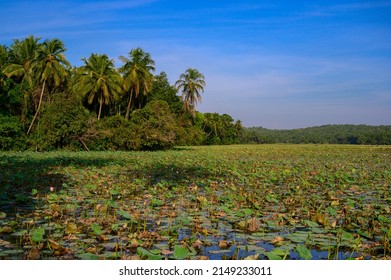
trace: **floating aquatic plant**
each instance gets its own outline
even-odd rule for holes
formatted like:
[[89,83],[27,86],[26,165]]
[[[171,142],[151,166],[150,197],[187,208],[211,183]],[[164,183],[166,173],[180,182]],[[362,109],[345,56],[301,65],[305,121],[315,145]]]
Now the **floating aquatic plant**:
[[390,186],[391,148],[323,145],[244,145],[230,146],[193,147],[191,149],[144,153],[103,152],[1,153],[0,196],[0,259],[242,259],[389,259],[391,234]]

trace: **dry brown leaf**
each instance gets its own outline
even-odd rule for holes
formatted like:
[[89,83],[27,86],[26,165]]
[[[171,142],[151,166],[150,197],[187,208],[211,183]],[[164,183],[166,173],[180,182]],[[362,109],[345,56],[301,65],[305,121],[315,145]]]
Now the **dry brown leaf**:
[[139,241],[138,243],[137,239],[133,238],[130,243],[130,244],[127,245],[131,248],[136,248],[140,246]]
[[11,243],[5,240],[0,239],[0,246],[10,245]]
[[220,240],[219,244],[217,245],[222,249],[224,249],[229,247],[229,245],[227,241],[225,240]]
[[12,233],[14,231],[12,227],[8,226],[3,226],[5,227],[0,228],[0,233],[6,233],[4,234],[8,233]]
[[325,215],[320,213],[317,213],[316,215],[317,223],[323,225],[325,225],[326,221],[325,220]]
[[103,241],[107,241],[110,239],[107,237],[103,234],[102,233],[99,237],[100,240]]
[[196,198],[199,204],[200,203],[202,205],[206,205],[208,202],[207,198],[204,196],[197,196]]
[[279,244],[283,241],[284,241],[284,238],[280,236],[277,236],[273,239],[272,239],[270,243],[274,245],[278,245]]
[[29,251],[29,252],[27,256],[27,259],[31,260],[35,260],[39,259],[39,252],[38,248],[34,247]]
[[202,244],[202,241],[199,239],[198,239],[193,243],[192,247],[195,248],[200,248]]
[[60,245],[60,244],[53,240],[49,239],[47,240],[51,248],[51,249],[55,251],[56,250],[58,250],[63,247]]
[[247,229],[252,232],[258,231],[260,227],[259,221],[254,217],[254,218],[249,219],[247,223],[248,223]]
[[220,218],[222,218],[226,216],[226,212],[222,211],[218,211],[220,212],[215,213],[215,217]]
[[59,205],[57,204],[50,204],[50,209],[54,212],[55,211],[59,211]]
[[163,249],[161,252],[161,254],[166,255],[172,254],[174,252],[169,250]]
[[70,222],[68,223],[67,223],[65,231],[66,234],[73,234],[78,233],[78,229],[76,224],[71,222]]
[[54,255],[57,256],[61,256],[67,253],[69,251],[61,245],[55,241],[50,239],[48,239],[48,242],[51,249],[52,250],[54,251]]
[[95,246],[92,246],[87,248],[86,247],[85,252],[96,254],[98,250],[97,249]]
[[259,254],[254,254],[256,255],[251,255],[244,258],[244,260],[258,260],[259,256]]
[[63,237],[63,240],[71,240],[69,241],[74,240],[79,240],[79,237],[76,236],[72,234],[70,234],[68,235]]
[[177,216],[178,215],[176,211],[170,211],[172,212],[168,212],[167,215],[169,217],[173,218]]

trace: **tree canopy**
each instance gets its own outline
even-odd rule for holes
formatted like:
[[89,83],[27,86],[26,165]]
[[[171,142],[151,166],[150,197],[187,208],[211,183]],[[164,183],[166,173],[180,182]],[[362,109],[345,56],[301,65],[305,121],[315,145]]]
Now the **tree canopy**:
[[184,110],[188,111],[192,116],[195,116],[195,107],[197,103],[202,101],[201,92],[203,92],[206,84],[204,75],[200,73],[197,69],[192,68],[188,68],[185,73],[181,74],[178,80],[175,85],[176,85],[178,90],[182,90],[182,94]]
[[0,46],[0,149],[31,149],[43,151],[57,149],[84,150],[147,150],[166,149],[179,145],[224,144],[239,143],[238,130],[244,129],[239,122],[234,122],[233,118],[225,114],[196,112],[195,106],[202,101],[201,94],[205,89],[205,77],[198,69],[189,68],[181,75],[175,84],[171,85],[165,72],[154,75],[155,63],[150,54],[141,48],[132,48],[126,56],[119,56],[118,62],[104,54],[93,53],[87,58],[82,58],[83,65],[79,67],[72,67],[65,57],[66,49],[61,39],[48,39],[42,42],[40,38],[32,35],[20,40],[16,38],[10,46]]
[[367,144],[376,145],[391,144],[391,126],[382,126],[354,125],[347,124],[345,125],[328,125],[305,128],[286,130],[273,130],[260,127],[247,128],[243,141],[249,143],[283,143],[304,144],[308,143],[319,144]]
[[120,69],[120,71],[124,76],[123,88],[125,92],[129,92],[129,99],[125,116],[125,119],[128,120],[133,100],[139,98],[140,93],[145,95],[151,90],[153,79],[152,73],[155,69],[154,62],[151,58],[151,54],[144,52],[141,48],[132,49],[129,53],[129,58],[122,56],[119,57],[124,64]]
[[201,102],[206,86],[205,77],[199,70],[191,67],[185,70],[174,84],[170,84],[165,71],[154,76],[155,64],[151,54],[140,48],[132,48],[126,56],[119,56],[118,61],[103,54],[92,53],[88,58],[82,58],[83,66],[73,68],[65,57],[66,49],[64,43],[59,39],[48,39],[42,42],[40,37],[31,35],[23,39],[15,39],[10,46],[0,45],[0,150],[19,150],[30,149],[42,151],[55,149],[86,150],[147,150],[168,149],[176,145],[205,145],[247,143],[294,143],[367,144],[391,144],[391,126],[343,125],[329,125],[311,128],[287,130],[270,130],[259,127],[244,128],[240,120],[235,120],[227,114],[197,112],[196,105]]
[[74,90],[87,100],[88,104],[92,104],[96,101],[99,105],[98,116],[97,115],[98,121],[101,116],[103,105],[108,105],[115,100],[118,100],[122,92],[121,86],[122,84],[122,79],[114,66],[114,61],[109,59],[107,55],[91,54],[88,59],[84,58],[82,59],[85,65],[79,68],[77,72],[76,82]]

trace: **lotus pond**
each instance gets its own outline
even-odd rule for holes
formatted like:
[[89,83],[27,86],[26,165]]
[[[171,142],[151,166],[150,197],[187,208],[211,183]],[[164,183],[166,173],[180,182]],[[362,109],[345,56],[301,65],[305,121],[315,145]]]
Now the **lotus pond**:
[[0,259],[391,259],[391,146],[301,145],[239,145],[233,146],[189,147],[159,152],[53,152],[49,153],[17,152],[0,152]]

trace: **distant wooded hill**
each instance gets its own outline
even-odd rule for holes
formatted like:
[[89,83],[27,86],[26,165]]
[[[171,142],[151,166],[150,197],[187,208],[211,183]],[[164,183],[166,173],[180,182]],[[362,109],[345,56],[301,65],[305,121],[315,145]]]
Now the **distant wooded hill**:
[[345,125],[326,125],[306,128],[285,130],[280,130],[268,129],[260,127],[252,127],[246,129],[246,136],[245,142],[250,143],[302,143],[333,144],[361,144],[384,145],[391,145],[391,125],[378,126],[360,125],[353,125],[347,124]]

